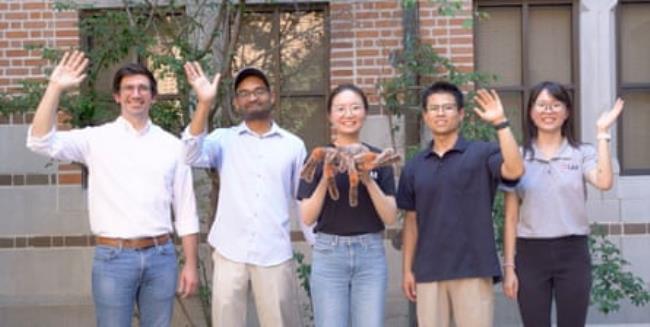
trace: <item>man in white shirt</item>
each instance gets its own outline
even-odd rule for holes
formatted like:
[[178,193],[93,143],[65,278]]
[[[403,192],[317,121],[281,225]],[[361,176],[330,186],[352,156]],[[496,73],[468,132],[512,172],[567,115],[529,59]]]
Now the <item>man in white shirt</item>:
[[[218,169],[220,178],[220,189],[216,217],[208,237],[209,243],[215,248],[212,305],[212,319],[214,327],[231,327],[246,326],[247,297],[250,282],[261,326],[301,326],[289,227],[290,212],[297,209],[295,198],[300,172],[306,153],[304,143],[296,136],[278,126],[273,120],[271,114],[274,102],[274,96],[266,76],[261,70],[254,68],[244,68],[234,78],[234,106],[243,118],[243,122],[236,126],[218,129],[206,136],[206,123],[211,105],[198,106],[191,123],[182,136],[187,163],[199,167],[214,167]],[[218,75],[211,84],[197,63],[187,63],[184,68],[189,82],[197,92],[199,103],[213,103],[217,92]]]
[[[56,113],[61,94],[78,86],[85,77],[84,71],[89,63],[83,52],[66,53],[50,77],[48,87],[38,107],[28,134],[27,145],[32,151],[60,160],[80,162],[87,166],[89,171],[88,201],[91,230],[97,237],[92,276],[92,288],[98,326],[131,326],[134,304],[138,306],[141,326],[170,326],[176,290],[184,297],[194,293],[198,286],[197,259],[197,234],[199,230],[191,170],[181,159],[181,141],[152,123],[149,118],[149,111],[157,93],[156,81],[150,71],[140,64],[128,64],[116,72],[113,83],[113,98],[120,105],[121,114],[116,120],[100,126],[64,131],[56,131]],[[175,249],[170,235],[174,229],[182,239],[185,263],[179,278]],[[171,209],[175,218],[173,223]]]

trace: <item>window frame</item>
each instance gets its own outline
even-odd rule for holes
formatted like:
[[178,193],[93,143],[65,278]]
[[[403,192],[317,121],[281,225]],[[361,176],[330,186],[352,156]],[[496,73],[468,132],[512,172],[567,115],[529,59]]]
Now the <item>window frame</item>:
[[[580,14],[579,9],[579,0],[473,0],[473,9],[480,12],[481,8],[490,7],[517,7],[521,8],[521,52],[520,56],[521,60],[521,85],[513,85],[493,87],[497,92],[509,92],[521,94],[522,121],[521,122],[523,139],[520,141],[524,142],[529,129],[525,123],[528,113],[526,109],[527,101],[530,95],[530,91],[534,84],[530,81],[529,47],[530,42],[529,31],[529,7],[554,5],[563,6],[571,6],[571,61],[572,69],[571,73],[572,79],[572,84],[563,84],[571,94],[573,102],[574,128],[575,136],[579,141],[581,138],[581,108],[579,95],[580,87],[580,29],[579,20]],[[476,71],[478,71],[478,66],[479,50],[477,41],[478,37],[478,23],[474,23],[473,28],[474,40],[473,44],[474,48],[474,66]]]
[[[282,53],[282,46],[276,47],[273,56],[278,60],[272,60],[272,67],[269,75],[273,76],[269,82],[270,82],[275,94],[275,108],[281,108],[283,100],[287,100],[305,98],[322,98],[323,108],[326,107],[331,85],[330,63],[331,45],[329,17],[330,19],[330,9],[328,3],[316,2],[300,2],[296,3],[259,3],[247,4],[245,8],[245,12],[250,13],[272,13],[274,27],[272,28],[274,40],[280,40],[281,38],[279,25],[280,21],[280,15],[284,13],[289,13],[297,11],[316,11],[321,12],[324,17],[325,21],[323,25],[323,45],[325,48],[324,53],[328,56],[322,66],[325,74],[325,79],[321,90],[317,91],[292,91],[281,88],[282,82],[282,67],[281,63]],[[327,122],[326,110],[321,113],[313,113],[322,115],[323,122]],[[329,131],[325,135],[321,135],[324,142],[329,142]]]
[[[622,52],[622,10],[622,5],[627,4],[647,4],[650,8],[650,0],[619,0],[616,6],[615,14],[616,24],[615,22],[616,54],[616,86],[617,94],[622,97],[626,91],[641,91],[645,90],[650,92],[650,80],[644,83],[623,83],[622,78],[623,67]],[[629,176],[650,175],[650,164],[647,168],[635,169],[625,168],[624,151],[625,151],[624,136],[624,125],[622,120],[617,124],[617,155],[620,165],[620,176]]]

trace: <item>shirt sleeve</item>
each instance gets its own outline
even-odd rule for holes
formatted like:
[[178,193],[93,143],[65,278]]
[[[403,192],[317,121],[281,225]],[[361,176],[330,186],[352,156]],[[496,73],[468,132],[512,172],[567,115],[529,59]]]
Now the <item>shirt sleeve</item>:
[[57,131],[54,127],[45,135],[41,137],[36,137],[32,135],[32,125],[28,130],[26,146],[33,152],[63,161],[75,161],[87,164],[86,159],[88,152],[88,146],[89,134],[92,128],[76,129],[68,131]]
[[193,184],[193,180],[191,168],[180,159],[176,165],[175,173],[174,177],[172,195],[172,207],[174,212],[175,222],[175,228],[179,236],[183,236],[199,232],[199,223],[196,208],[195,196]]
[[216,130],[206,136],[205,132],[195,136],[189,132],[189,125],[185,130],[182,135],[183,151],[182,151],[185,163],[194,167],[207,168],[214,167],[218,168],[221,158],[221,150],[220,139],[223,133],[219,130]]
[[595,148],[592,144],[583,144],[579,147],[582,154],[582,160],[583,172],[584,176],[593,170],[597,168],[597,152]]
[[399,181],[397,194],[396,199],[397,207],[404,210],[413,211],[415,210],[415,203],[414,180],[414,169],[412,164],[407,163],[400,177]]
[[392,166],[380,167],[378,174],[379,176],[378,184],[385,195],[394,196],[395,194],[395,181],[393,168]]
[[487,145],[487,149],[488,157],[487,161],[489,170],[493,180],[497,180],[500,184],[500,188],[504,187],[509,188],[507,187],[513,188],[518,184],[519,179],[512,180],[506,179],[501,176],[501,168],[503,164],[503,159],[500,148],[498,144],[490,141]]

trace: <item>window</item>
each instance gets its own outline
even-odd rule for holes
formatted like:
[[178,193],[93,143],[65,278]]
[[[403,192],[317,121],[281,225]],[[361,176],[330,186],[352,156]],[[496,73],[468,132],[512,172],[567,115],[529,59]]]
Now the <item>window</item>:
[[[476,2],[478,11],[488,14],[488,18],[481,19],[476,25],[475,39],[476,63],[477,71],[496,75],[497,79],[490,86],[499,92],[516,136],[520,142],[525,129],[524,120],[526,113],[525,108],[531,88],[541,81],[550,80],[560,82],[571,91],[575,109],[580,108],[576,97],[579,79],[578,70],[577,36],[578,28],[578,8],[577,1],[566,0],[562,1],[527,0],[515,1],[482,0]],[[580,113],[576,111],[576,124]],[[579,125],[575,125],[576,130],[579,131]]]
[[260,67],[265,70],[276,93],[276,109],[274,116],[281,126],[298,133],[309,148],[326,143],[329,130],[326,115],[326,99],[329,89],[329,50],[326,26],[326,7],[318,5],[299,5],[294,4],[286,6],[247,6],[248,12],[243,16],[238,48],[235,54],[233,64],[234,71],[249,65]]
[[650,55],[650,1],[622,1],[618,8],[618,83],[619,95],[625,99],[625,111],[619,124],[618,135],[618,153],[621,164],[621,173],[629,175],[650,174],[650,147],[646,144],[650,138],[650,65],[648,60]]
[[[158,83],[158,95],[150,113],[152,120],[170,132],[177,134],[181,133],[183,111],[181,107],[180,95],[176,83],[176,75],[164,66],[154,70],[152,58],[137,54],[133,47],[126,49],[121,46],[132,43],[145,47],[150,53],[163,55],[168,52],[180,59],[180,51],[176,48],[170,48],[164,43],[166,34],[159,32],[155,34],[147,33],[143,35],[131,32],[129,28],[128,14],[121,9],[106,8],[98,10],[85,10],[80,13],[80,27],[82,34],[81,42],[85,51],[96,60],[95,65],[90,67],[88,73],[91,78],[86,79],[86,86],[95,92],[97,108],[89,112],[90,116],[81,125],[94,125],[114,118],[120,111],[119,107],[112,98],[112,84],[114,76],[118,69],[127,63],[138,62],[146,64],[152,71]],[[182,9],[168,9],[162,14],[156,16],[157,22],[166,23],[183,17]],[[125,57],[118,62],[113,64],[114,58]],[[113,47],[105,46],[110,43]]]

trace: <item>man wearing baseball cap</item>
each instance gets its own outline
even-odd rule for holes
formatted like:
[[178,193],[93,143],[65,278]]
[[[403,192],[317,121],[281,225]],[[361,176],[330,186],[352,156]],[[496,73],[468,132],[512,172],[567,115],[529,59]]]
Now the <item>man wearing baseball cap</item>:
[[191,122],[183,135],[186,163],[196,167],[214,167],[219,171],[220,189],[216,217],[207,240],[214,248],[214,267],[212,301],[212,326],[246,326],[247,298],[250,284],[255,302],[259,320],[262,326],[301,326],[289,226],[290,213],[297,208],[295,198],[300,172],[306,153],[303,141],[293,134],[279,127],[271,117],[275,98],[266,75],[261,69],[247,67],[238,72],[234,79],[234,89],[233,106],[243,119],[240,124],[229,128],[220,128],[206,135],[206,123],[210,108],[214,106],[219,78],[218,74],[211,83],[197,63],[187,63],[184,68],[189,82],[197,93],[198,105]]

